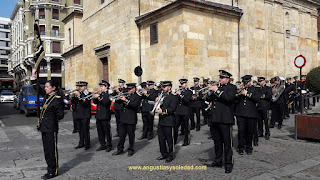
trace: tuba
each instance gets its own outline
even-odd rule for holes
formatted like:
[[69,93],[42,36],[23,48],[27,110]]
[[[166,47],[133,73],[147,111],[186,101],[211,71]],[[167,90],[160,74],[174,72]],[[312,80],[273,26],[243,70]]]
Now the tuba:
[[272,89],[273,94],[272,97],[271,101],[274,102],[276,102],[283,93],[285,90],[285,85],[283,84],[278,84],[280,85],[275,85]]

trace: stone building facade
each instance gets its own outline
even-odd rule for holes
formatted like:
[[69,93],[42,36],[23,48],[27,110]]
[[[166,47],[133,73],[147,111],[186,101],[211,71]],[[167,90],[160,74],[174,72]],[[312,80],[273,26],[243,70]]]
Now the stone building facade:
[[[76,62],[70,62],[77,70],[82,69],[81,75],[75,75],[73,70],[66,69],[66,76],[75,77],[66,81],[66,86],[74,86],[75,81],[84,80],[89,82],[89,89],[96,90],[101,79],[109,80],[111,84],[117,85],[117,78],[122,78],[129,82],[136,82],[150,80],[174,80],[174,86],[178,87],[178,79],[184,77],[191,81],[194,76],[202,77],[209,76],[217,81],[218,69],[224,69],[232,73],[236,80],[247,73],[256,76],[265,76],[269,78],[279,75],[284,77],[298,75],[300,71],[293,64],[294,58],[301,54],[306,57],[307,63],[302,72],[306,73],[311,69],[320,65],[318,50],[317,19],[319,2],[314,0],[240,0],[236,1],[228,0],[178,0],[174,1],[158,0],[111,0],[99,1],[83,1],[82,33],[83,41],[81,56],[76,58]],[[143,70],[143,74],[140,79],[134,75],[134,68],[140,64]]]
[[61,55],[64,49],[64,24],[61,20],[65,18],[69,14],[75,10],[82,11],[82,0],[21,0],[16,5],[11,17],[12,23],[11,29],[12,35],[11,39],[12,43],[12,48],[10,56],[9,68],[9,72],[14,76],[16,85],[19,87],[30,83],[30,78],[32,69],[30,61],[32,63],[34,56],[33,52],[34,30],[34,23],[37,18],[39,21],[40,34],[45,54],[45,56],[40,64],[40,72],[39,70],[40,83],[44,83],[45,81],[53,79],[61,83],[62,88],[64,88],[64,59]]

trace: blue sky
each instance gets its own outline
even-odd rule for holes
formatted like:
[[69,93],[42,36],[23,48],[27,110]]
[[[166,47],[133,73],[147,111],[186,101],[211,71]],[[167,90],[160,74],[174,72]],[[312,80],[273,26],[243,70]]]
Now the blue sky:
[[10,18],[10,17],[12,13],[16,3],[20,1],[18,0],[0,0],[0,17]]

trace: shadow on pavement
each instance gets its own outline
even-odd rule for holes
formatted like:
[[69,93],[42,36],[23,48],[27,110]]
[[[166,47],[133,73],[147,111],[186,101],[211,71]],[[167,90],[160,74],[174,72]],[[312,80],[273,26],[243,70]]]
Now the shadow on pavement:
[[73,159],[68,162],[64,163],[59,169],[59,175],[61,175],[67,172],[71,169],[84,162],[87,162],[91,161],[93,154],[92,152],[88,153],[81,152],[77,154]]

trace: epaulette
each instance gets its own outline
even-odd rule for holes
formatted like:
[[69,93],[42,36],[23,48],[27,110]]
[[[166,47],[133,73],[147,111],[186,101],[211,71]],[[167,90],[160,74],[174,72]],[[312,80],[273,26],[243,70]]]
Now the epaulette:
[[61,98],[61,96],[55,96],[55,98]]

